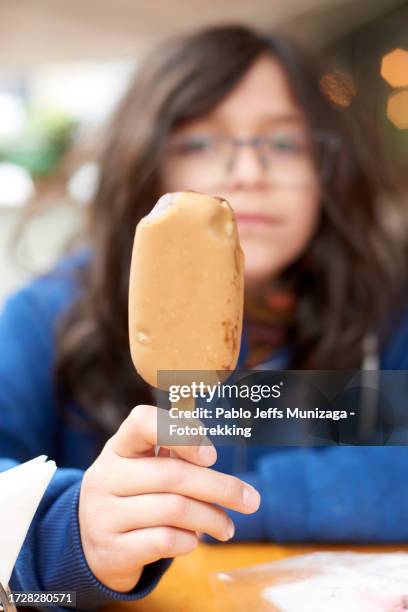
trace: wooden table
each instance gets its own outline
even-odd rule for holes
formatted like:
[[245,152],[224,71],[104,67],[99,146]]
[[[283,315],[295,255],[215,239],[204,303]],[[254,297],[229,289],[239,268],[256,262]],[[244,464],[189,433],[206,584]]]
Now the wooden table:
[[208,575],[213,572],[232,569],[280,559],[294,555],[315,551],[342,550],[350,550],[362,552],[390,552],[401,551],[408,552],[408,546],[340,546],[336,545],[318,546],[280,546],[272,544],[241,544],[237,543],[225,544],[208,544],[200,543],[196,550],[188,555],[177,558],[165,574],[156,589],[148,596],[142,600],[129,604],[111,605],[105,608],[106,612],[132,611],[139,612],[209,612],[222,611],[216,601],[215,595]]

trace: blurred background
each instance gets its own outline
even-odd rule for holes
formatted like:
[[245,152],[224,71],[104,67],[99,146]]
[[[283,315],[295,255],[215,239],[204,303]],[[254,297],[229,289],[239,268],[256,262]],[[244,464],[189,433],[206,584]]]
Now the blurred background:
[[[80,234],[87,207],[98,182],[97,154],[104,127],[144,53],[164,37],[205,25],[238,22],[266,30],[279,28],[324,55],[328,68],[321,85],[333,102],[357,121],[374,120],[386,144],[387,160],[401,182],[408,181],[408,4],[395,0],[286,0],[282,2],[275,0],[195,0],[171,2],[156,0],[18,0],[1,0],[0,12],[0,301],[34,272],[41,272],[49,267],[75,234]],[[31,219],[23,234],[20,228],[27,219]]]

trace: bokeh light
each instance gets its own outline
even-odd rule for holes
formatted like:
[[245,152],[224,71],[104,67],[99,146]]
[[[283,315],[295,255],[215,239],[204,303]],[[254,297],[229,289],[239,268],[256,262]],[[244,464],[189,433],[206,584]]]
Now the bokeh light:
[[408,50],[397,48],[387,54],[382,58],[381,67],[381,75],[383,79],[393,87],[408,87]]
[[388,99],[387,106],[387,115],[390,121],[399,129],[408,129],[408,87],[391,93]]
[[329,100],[338,106],[343,107],[347,107],[351,105],[353,98],[357,93],[355,84],[351,75],[347,73],[337,70],[335,70],[323,76],[320,81],[320,85],[323,92]]

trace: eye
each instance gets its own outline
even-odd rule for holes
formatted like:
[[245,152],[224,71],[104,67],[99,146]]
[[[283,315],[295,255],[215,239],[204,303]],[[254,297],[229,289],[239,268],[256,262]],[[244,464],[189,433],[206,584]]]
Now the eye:
[[210,137],[202,136],[194,136],[188,137],[181,138],[173,143],[172,147],[175,152],[180,155],[201,154],[206,153],[212,149],[213,143],[212,139]]
[[285,154],[302,154],[308,150],[308,145],[307,140],[304,136],[300,135],[293,134],[281,135],[277,135],[271,136],[268,140],[270,148],[274,151],[278,153]]

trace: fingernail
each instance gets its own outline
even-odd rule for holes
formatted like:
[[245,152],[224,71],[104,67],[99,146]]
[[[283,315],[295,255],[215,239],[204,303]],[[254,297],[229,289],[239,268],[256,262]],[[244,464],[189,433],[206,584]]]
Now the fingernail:
[[243,490],[243,504],[249,509],[254,510],[258,508],[260,501],[260,496],[257,490],[250,485],[246,485]]
[[216,459],[216,453],[215,449],[212,445],[210,446],[200,446],[198,450],[199,457],[200,461],[207,463],[213,463]]
[[230,522],[227,529],[227,535],[228,539],[230,539],[234,536],[235,530],[235,528],[234,523]]

